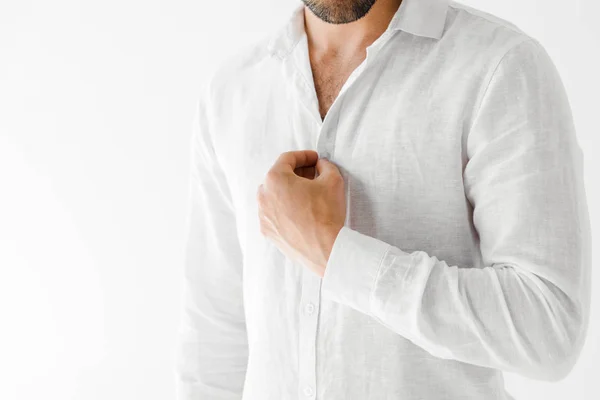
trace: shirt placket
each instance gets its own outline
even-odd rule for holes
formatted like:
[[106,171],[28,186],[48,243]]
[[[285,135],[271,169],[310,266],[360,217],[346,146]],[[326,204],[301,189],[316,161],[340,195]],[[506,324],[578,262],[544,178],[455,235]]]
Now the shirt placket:
[[[316,150],[320,158],[333,159],[340,108],[345,94],[352,85],[374,58],[378,51],[391,35],[393,31],[387,31],[367,48],[367,55],[365,59],[351,74],[342,87],[323,120],[321,119],[305,35],[300,40],[295,50],[285,59],[283,64],[284,72],[291,80],[298,98],[302,103],[315,123],[316,137]],[[316,360],[316,344],[321,296],[321,286],[322,278],[306,268],[302,268],[302,290],[299,311],[299,370],[298,399],[308,400],[317,398]]]

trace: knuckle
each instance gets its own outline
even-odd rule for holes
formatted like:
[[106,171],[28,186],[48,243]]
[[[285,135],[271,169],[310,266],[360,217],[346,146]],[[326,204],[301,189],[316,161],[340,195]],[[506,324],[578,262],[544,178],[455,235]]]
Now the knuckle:
[[278,178],[278,174],[276,170],[271,169],[271,170],[268,171],[265,177],[265,183],[275,183]]
[[280,153],[276,160],[275,164],[279,164],[284,163],[284,161],[290,157],[294,152],[295,151],[287,151]]
[[260,224],[260,233],[264,236],[268,235],[267,234],[267,232],[266,228],[262,222]]
[[333,185],[342,185],[344,184],[344,180],[341,174],[332,174],[330,178]]

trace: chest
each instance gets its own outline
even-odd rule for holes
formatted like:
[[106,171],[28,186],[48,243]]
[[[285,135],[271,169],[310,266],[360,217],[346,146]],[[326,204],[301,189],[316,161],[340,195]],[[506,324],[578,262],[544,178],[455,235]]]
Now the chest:
[[338,57],[320,58],[315,57],[310,61],[314,85],[319,105],[319,112],[323,120],[347,79],[364,59],[364,55],[357,55],[352,57],[343,59]]
[[[465,162],[463,145],[464,115],[464,99],[473,97],[465,85],[454,85],[452,93],[441,89],[450,85],[446,80],[458,80],[453,76],[429,74],[429,79],[423,79],[420,71],[402,70],[406,65],[389,60],[385,63],[373,63],[340,95],[340,90],[363,60],[356,58],[348,62],[311,60],[310,66],[314,85],[314,93],[300,74],[295,74],[296,66],[290,60],[285,81],[278,79],[280,70],[265,75],[265,81],[258,80],[227,100],[228,116],[219,120],[216,146],[228,171],[231,190],[239,209],[255,208],[256,187],[264,181],[265,175],[281,153],[292,150],[310,149],[328,152],[346,180],[351,202],[350,207],[374,206],[377,213],[384,215],[399,206],[418,214],[431,215],[431,209],[439,209],[440,196],[430,188],[453,186],[457,197],[462,196],[461,177]],[[319,101],[318,107],[322,118],[332,112],[326,123],[319,123],[310,112],[315,100]]]

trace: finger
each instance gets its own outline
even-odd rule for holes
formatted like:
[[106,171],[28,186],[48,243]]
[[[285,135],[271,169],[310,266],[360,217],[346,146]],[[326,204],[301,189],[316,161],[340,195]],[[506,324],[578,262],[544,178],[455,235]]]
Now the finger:
[[272,168],[284,171],[289,171],[293,172],[297,168],[314,166],[318,159],[318,152],[311,150],[302,150],[298,151],[290,151],[282,153],[278,158]]
[[333,175],[341,175],[337,166],[333,163],[326,159],[320,158],[316,164],[316,169],[318,173],[317,179],[321,178],[322,179],[326,178]]
[[315,167],[313,166],[311,167],[301,167],[294,170],[294,171],[298,176],[309,179],[313,179],[315,175]]

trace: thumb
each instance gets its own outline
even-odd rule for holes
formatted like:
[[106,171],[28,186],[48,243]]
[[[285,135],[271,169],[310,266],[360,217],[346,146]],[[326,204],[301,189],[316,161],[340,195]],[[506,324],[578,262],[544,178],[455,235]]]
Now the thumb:
[[328,160],[323,158],[319,158],[316,164],[316,168],[318,175],[317,179],[321,178],[322,179],[329,177],[333,175],[340,175],[338,168],[333,163]]

